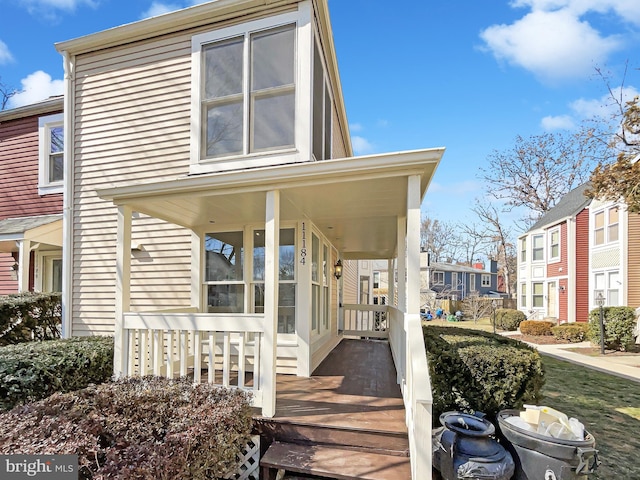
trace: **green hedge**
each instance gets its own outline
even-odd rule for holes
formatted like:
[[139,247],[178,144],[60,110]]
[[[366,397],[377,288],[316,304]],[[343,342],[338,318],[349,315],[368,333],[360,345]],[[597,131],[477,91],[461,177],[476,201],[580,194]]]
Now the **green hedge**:
[[510,408],[520,409],[526,403],[537,404],[541,398],[541,389],[544,383],[544,367],[537,351],[522,342],[486,332],[454,327],[442,327],[427,325],[422,327],[429,366],[433,396],[433,426],[439,426],[438,416],[444,412],[452,410],[467,412],[482,411],[493,419],[500,410]]
[[0,346],[33,341],[47,340],[60,338],[61,328],[61,293],[22,293],[5,296],[0,296]]
[[[516,331],[522,321],[526,320],[526,317],[524,313],[516,309],[508,309],[502,308],[496,310],[495,317],[495,324],[496,328],[506,331]],[[493,316],[491,320],[493,323]]]
[[20,344],[0,347],[0,409],[9,409],[19,404],[44,398],[56,392],[67,392],[86,387],[93,383],[102,383],[110,380],[113,374],[113,337],[92,336]]
[[587,339],[588,328],[588,324],[583,322],[567,323],[552,327],[551,332],[554,337],[559,340],[563,340],[569,343],[578,343]]
[[[605,328],[605,347],[612,350],[625,351],[629,350],[635,343],[634,330],[637,323],[636,315],[634,309],[630,307],[603,307],[603,312]],[[600,310],[597,308],[591,311],[589,315],[589,326],[588,337],[591,342],[595,344],[600,344],[600,325],[599,320]]]
[[227,474],[238,470],[238,457],[250,437],[253,423],[248,394],[238,389],[231,390],[208,384],[195,384],[188,378],[173,380],[156,377],[124,379],[63,394],[55,394],[41,401],[17,407],[9,412],[0,414],[0,454],[77,454],[79,459],[78,479],[105,479],[134,480],[227,478]]

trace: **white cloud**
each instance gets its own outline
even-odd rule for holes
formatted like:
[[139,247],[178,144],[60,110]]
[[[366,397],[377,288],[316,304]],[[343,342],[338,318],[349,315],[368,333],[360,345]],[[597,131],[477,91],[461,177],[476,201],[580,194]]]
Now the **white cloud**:
[[351,132],[359,132],[363,130],[365,128],[359,123],[353,123],[348,125]]
[[29,75],[21,81],[22,87],[21,92],[10,98],[8,108],[15,108],[41,101],[53,96],[63,95],[64,91],[64,84],[63,80],[52,80],[50,75],[42,71],[38,71]]
[[602,64],[610,54],[622,46],[621,36],[615,35],[604,37],[587,22],[581,20],[573,11],[566,9],[546,11],[536,9],[511,25],[494,25],[481,32],[481,37],[496,59],[521,67],[532,72],[542,80],[551,81],[575,77],[583,77],[593,70],[594,65]]
[[351,139],[353,148],[355,155],[363,155],[373,153],[374,147],[369,141],[362,137],[358,136],[353,136]]
[[164,14],[184,8],[182,5],[179,4],[165,3],[153,1],[151,5],[146,11],[141,14],[140,18],[143,19],[158,16]]
[[571,130],[575,127],[575,123],[573,119],[570,115],[561,115],[557,116],[548,116],[544,117],[541,121],[541,126],[545,131],[566,130]]
[[515,0],[510,3],[515,7],[528,7],[535,11],[536,10],[551,11],[561,9],[567,9],[579,16],[591,12],[602,14],[612,13],[624,22],[640,24],[640,3],[636,0]]
[[0,64],[5,64],[9,63],[13,61],[13,57],[8,47],[5,43],[0,40]]

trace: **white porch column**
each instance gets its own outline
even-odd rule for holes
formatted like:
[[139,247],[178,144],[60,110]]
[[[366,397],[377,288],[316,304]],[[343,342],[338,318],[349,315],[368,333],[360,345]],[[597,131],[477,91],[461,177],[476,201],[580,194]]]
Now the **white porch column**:
[[19,245],[18,266],[18,292],[29,292],[29,279],[30,263],[31,241],[27,240],[18,241]]
[[202,247],[203,243],[202,235],[192,232],[191,237],[191,306],[197,308],[198,312],[202,312],[205,305],[202,304],[203,297],[202,292],[204,263],[201,258]]
[[407,294],[406,271],[407,262],[406,255],[406,239],[407,217],[398,217],[397,240],[397,249],[398,253],[397,260],[397,289],[398,303],[397,308],[401,311],[407,313]]
[[276,409],[276,376],[277,342],[278,298],[279,270],[279,242],[280,220],[280,194],[279,190],[267,191],[266,200],[265,245],[265,282],[264,305],[264,340],[261,352],[261,371],[263,394],[262,414],[266,417],[274,417]]
[[128,334],[124,329],[124,313],[130,310],[130,284],[131,262],[131,243],[132,209],[128,206],[119,205],[117,215],[116,271],[115,317],[114,348],[114,374],[116,378],[127,375],[128,355]]
[[407,308],[406,312],[410,314],[420,314],[420,288],[421,284],[420,265],[420,176],[414,175],[408,178],[407,203],[407,225],[406,234],[407,256]]

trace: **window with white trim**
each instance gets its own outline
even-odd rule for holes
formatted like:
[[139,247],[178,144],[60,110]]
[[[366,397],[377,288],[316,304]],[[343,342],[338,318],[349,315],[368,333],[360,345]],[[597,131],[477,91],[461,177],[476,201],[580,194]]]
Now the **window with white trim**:
[[470,274],[469,283],[469,293],[477,291],[476,290],[476,274]]
[[520,306],[524,308],[526,308],[527,304],[527,284],[523,282],[520,286]]
[[555,229],[550,231],[549,234],[549,260],[551,261],[560,259],[560,232],[559,227]]
[[244,265],[244,240],[242,231],[208,233],[205,237],[205,290],[207,311],[214,313],[245,313],[245,290],[243,269]]
[[491,285],[491,275],[489,274],[482,274],[481,277],[481,286],[484,287],[490,287]]
[[617,271],[599,272],[594,275],[594,282],[593,301],[597,304],[596,300],[600,294],[605,298],[605,306],[620,306],[621,299],[620,298],[620,289],[621,285],[620,278],[620,273]]
[[526,237],[521,239],[520,246],[520,261],[522,262],[526,262],[527,258],[527,244]]
[[56,114],[39,118],[39,176],[38,187],[40,195],[55,193],[61,193],[63,190],[64,172],[64,135],[63,114]]
[[317,41],[314,44],[313,71],[313,140],[312,142],[313,154],[316,160],[331,159],[332,109],[332,102],[329,92],[329,82],[323,65],[321,50]]
[[532,308],[544,308],[544,284],[540,282],[532,283]]
[[272,17],[197,35],[192,38],[192,49],[194,61],[194,88],[193,119],[197,129],[198,162],[216,161],[222,158],[293,149],[295,145],[296,47],[296,14],[284,14]]
[[532,236],[532,261],[544,261],[544,236],[541,234]]
[[596,246],[619,241],[619,209],[617,206],[594,213],[594,245]]
[[436,285],[444,285],[444,272],[440,271],[436,271],[434,272],[433,273],[433,284]]

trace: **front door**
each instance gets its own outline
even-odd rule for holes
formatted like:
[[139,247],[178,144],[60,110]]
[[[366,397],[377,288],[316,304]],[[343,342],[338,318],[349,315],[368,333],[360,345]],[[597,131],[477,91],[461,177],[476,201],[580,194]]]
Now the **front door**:
[[548,285],[547,297],[548,301],[547,306],[547,317],[557,317],[557,311],[556,307],[557,299],[557,285],[555,281],[553,282],[549,282]]

